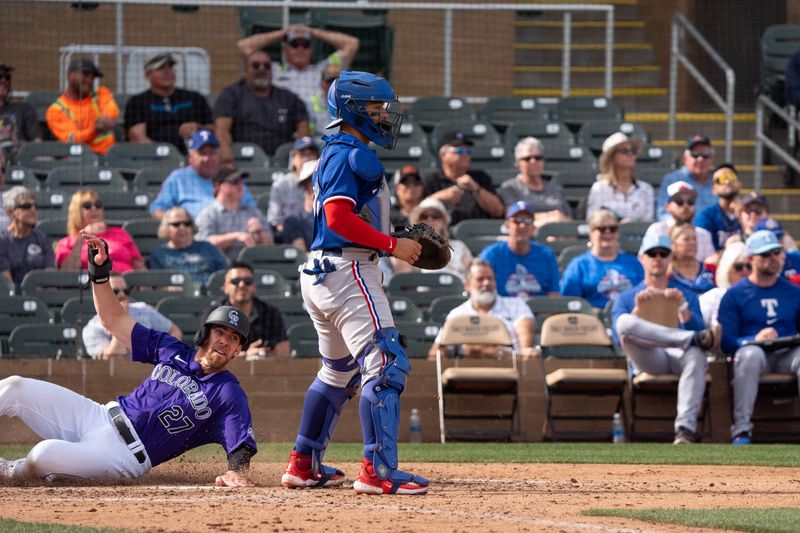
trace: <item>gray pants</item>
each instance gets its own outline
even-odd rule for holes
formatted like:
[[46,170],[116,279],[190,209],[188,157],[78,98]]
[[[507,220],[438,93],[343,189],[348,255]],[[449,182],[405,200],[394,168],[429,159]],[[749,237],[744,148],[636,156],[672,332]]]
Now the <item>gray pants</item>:
[[680,374],[677,398],[677,414],[674,424],[675,432],[680,426],[696,432],[698,417],[706,385],[705,376],[708,365],[704,351],[695,346],[690,345],[695,332],[662,326],[627,313],[619,316],[616,323],[616,329],[620,337],[623,349],[638,371],[656,374]]
[[732,436],[751,431],[753,426],[751,419],[758,391],[760,374],[773,372],[777,373],[796,374],[800,381],[800,347],[791,348],[780,350],[767,354],[760,346],[745,346],[738,349],[735,353],[733,366],[734,372],[733,399],[734,406],[733,421],[731,428]]

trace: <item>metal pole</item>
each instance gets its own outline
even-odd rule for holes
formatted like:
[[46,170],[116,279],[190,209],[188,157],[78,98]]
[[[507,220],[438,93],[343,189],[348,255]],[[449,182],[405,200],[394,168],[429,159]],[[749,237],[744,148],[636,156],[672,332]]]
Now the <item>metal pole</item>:
[[753,188],[757,191],[761,190],[762,176],[763,152],[763,144],[762,137],[764,113],[764,107],[760,96],[756,102],[755,138],[756,138],[754,161],[754,177]]
[[606,14],[606,46],[605,69],[605,96],[610,99],[613,97],[613,69],[614,25],[615,16],[614,11],[614,7],[613,4]]
[[571,31],[572,15],[570,11],[565,11],[563,15],[563,41],[562,64],[562,97],[568,97],[570,93],[570,77],[571,55]]
[[116,29],[115,44],[116,48],[115,52],[116,72],[116,93],[123,94],[127,93],[125,85],[125,75],[123,67],[124,28],[124,8],[122,2],[117,2],[116,7],[115,23]]
[[734,123],[735,89],[735,72],[731,69],[725,71],[727,84],[726,91],[726,146],[725,153],[726,161],[733,161],[733,131]]
[[443,95],[449,97],[452,95],[452,50],[453,28],[453,9],[447,8],[444,13],[444,50]]
[[671,33],[671,47],[670,60],[669,83],[668,135],[668,139],[674,140],[676,135],[676,119],[677,97],[678,56],[680,52],[680,33],[677,20],[673,19]]

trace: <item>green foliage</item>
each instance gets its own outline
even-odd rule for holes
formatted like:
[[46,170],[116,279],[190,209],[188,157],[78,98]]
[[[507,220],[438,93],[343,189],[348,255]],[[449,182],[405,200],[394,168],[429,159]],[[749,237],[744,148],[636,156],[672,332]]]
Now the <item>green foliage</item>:
[[14,520],[0,519],[0,531],[7,533],[121,533],[125,530],[113,529],[105,529],[77,526],[69,526],[54,524],[33,523],[16,521]]
[[727,529],[751,532],[776,533],[797,533],[800,529],[800,509],[784,508],[762,509],[754,509],[642,509],[638,510],[598,509],[587,510],[582,513],[589,516],[614,516],[637,519],[648,522],[677,524],[692,527],[699,527],[719,529]]

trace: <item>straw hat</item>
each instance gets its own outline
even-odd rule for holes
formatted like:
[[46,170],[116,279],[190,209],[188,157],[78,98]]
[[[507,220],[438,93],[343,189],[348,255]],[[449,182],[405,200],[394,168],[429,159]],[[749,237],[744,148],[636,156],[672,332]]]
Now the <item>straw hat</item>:
[[599,161],[599,166],[601,173],[605,174],[610,170],[613,157],[617,148],[622,144],[629,143],[633,145],[637,150],[642,148],[642,139],[632,138],[621,132],[616,132],[608,137],[604,142],[602,146],[602,152]]

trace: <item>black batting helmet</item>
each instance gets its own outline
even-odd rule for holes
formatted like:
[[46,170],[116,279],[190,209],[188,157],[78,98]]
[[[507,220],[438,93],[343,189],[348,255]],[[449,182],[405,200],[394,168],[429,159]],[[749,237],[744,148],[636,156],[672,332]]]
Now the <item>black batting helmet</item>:
[[195,344],[199,347],[203,345],[207,340],[211,326],[216,325],[224,326],[234,330],[239,335],[242,345],[242,349],[246,349],[247,345],[249,344],[248,339],[250,325],[248,316],[241,310],[235,306],[219,306],[211,312],[203,325],[197,332],[195,336]]

